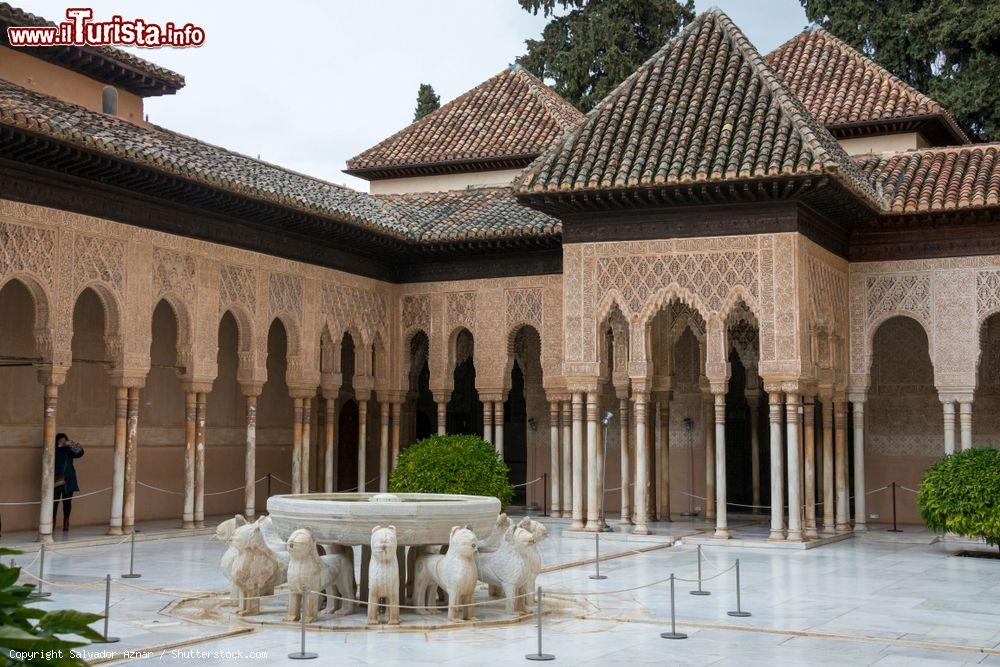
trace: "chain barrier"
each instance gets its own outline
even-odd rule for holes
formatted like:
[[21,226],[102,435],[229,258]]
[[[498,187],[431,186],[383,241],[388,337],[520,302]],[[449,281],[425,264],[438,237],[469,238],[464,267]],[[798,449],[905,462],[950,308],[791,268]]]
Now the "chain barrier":
[[[109,491],[113,488],[111,487],[107,487],[102,489],[78,495],[75,495],[70,498],[66,498],[65,500],[77,500]],[[15,506],[38,505],[43,501],[23,501],[19,502],[0,502],[0,506]],[[58,499],[53,499],[52,502],[58,502]]]
[[[512,485],[512,488],[517,488],[526,487],[536,483],[542,480],[542,477],[539,477],[534,480],[520,484]],[[531,596],[534,596],[534,592],[532,592]]]

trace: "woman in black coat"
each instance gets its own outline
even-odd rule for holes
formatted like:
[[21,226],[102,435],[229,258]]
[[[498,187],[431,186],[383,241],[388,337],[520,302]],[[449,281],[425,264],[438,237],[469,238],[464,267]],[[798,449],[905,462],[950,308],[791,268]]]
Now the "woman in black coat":
[[74,464],[74,460],[84,456],[84,450],[82,445],[71,441],[63,432],[56,435],[54,500],[53,509],[53,524],[55,521],[59,504],[61,498],[63,505],[63,532],[69,531],[69,521],[72,508],[72,496],[79,488]]

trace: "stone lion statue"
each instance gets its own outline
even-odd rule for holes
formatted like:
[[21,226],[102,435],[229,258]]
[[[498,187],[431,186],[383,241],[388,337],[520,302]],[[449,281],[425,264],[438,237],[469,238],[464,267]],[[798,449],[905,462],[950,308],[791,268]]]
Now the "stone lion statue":
[[[475,555],[478,549],[478,541],[471,529],[455,526],[451,531],[447,554],[442,555],[423,553],[417,556],[413,598],[417,605],[433,606],[436,602],[436,591],[438,585],[448,594],[448,618],[452,621],[458,621],[460,609],[465,620],[475,620],[473,603],[473,597],[478,577],[475,559]],[[429,610],[421,609],[419,613],[426,614]]]
[[260,596],[272,594],[275,584],[283,578],[284,567],[266,543],[261,532],[260,521],[237,528],[233,533],[230,543],[238,552],[232,563],[231,569],[233,581],[238,590],[240,602],[237,614],[244,616],[260,613]]
[[290,560],[287,573],[289,593],[288,612],[283,620],[290,621],[300,620],[303,603],[303,596],[305,596],[305,622],[312,622],[318,617],[320,596],[317,592],[343,597],[349,600],[333,615],[340,616],[353,612],[354,583],[352,563],[340,554],[320,556],[316,547],[316,542],[311,531],[304,528],[293,531],[286,544]]
[[241,515],[237,514],[231,519],[221,522],[216,528],[215,536],[217,540],[228,546],[220,561],[220,569],[222,573],[230,583],[230,604],[239,607],[239,591],[233,579],[233,564],[239,552],[230,542],[236,529],[247,524],[246,519]]
[[511,524],[511,520],[505,513],[501,513],[497,518],[491,534],[485,539],[478,541],[478,552],[482,554],[494,552],[501,546],[504,536]]
[[526,606],[525,602],[530,583],[537,577],[541,562],[530,553],[535,550],[535,536],[523,527],[517,526],[506,532],[501,546],[496,552],[476,555],[476,562],[479,579],[490,586],[500,588],[507,602],[506,609],[509,614],[525,611]]
[[380,601],[384,597],[387,601],[389,625],[399,625],[399,603],[400,580],[399,567],[396,553],[397,545],[396,527],[392,526],[375,526],[372,531],[371,544],[371,556],[368,567],[368,609],[367,624],[372,625],[377,624]]

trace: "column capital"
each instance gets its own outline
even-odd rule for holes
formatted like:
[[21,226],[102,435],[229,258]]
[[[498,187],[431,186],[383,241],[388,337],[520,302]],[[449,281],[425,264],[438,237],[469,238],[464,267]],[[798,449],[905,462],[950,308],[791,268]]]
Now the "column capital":
[[502,403],[506,400],[503,392],[493,392],[479,391],[479,400],[484,403],[491,402]]
[[317,385],[296,384],[288,385],[289,394],[292,398],[299,399],[310,399],[315,397],[317,392]]
[[597,376],[572,376],[566,378],[567,388],[573,393],[594,393],[600,390],[601,378]]
[[255,382],[245,382],[240,384],[242,395],[246,397],[257,397],[262,393],[263,383]]
[[45,363],[36,365],[37,378],[39,383],[45,386],[61,386],[65,382],[69,370],[69,366],[57,365]]
[[111,369],[107,374],[110,382],[113,386],[130,388],[144,388],[148,369]]
[[799,379],[777,378],[766,377],[761,379],[763,379],[765,391],[772,393],[776,392],[787,393],[802,394],[804,390],[804,383]]
[[565,401],[569,401],[571,398],[571,393],[561,390],[559,391],[546,392],[546,400],[551,403],[553,403]]
[[952,388],[938,389],[939,399],[942,403],[951,403],[956,402],[960,403],[967,402],[972,402],[974,397],[974,389],[968,388]]

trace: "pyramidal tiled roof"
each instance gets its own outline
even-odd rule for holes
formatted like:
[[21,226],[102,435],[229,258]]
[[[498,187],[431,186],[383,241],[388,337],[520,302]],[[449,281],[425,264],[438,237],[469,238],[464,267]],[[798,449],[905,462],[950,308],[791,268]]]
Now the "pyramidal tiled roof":
[[939,116],[960,143],[968,143],[968,139],[952,118],[940,104],[893,75],[887,70],[824,29],[804,31],[767,55],[765,61],[775,71],[792,93],[799,97],[819,122],[828,125],[881,121],[926,116]]
[[1000,206],[1000,142],[943,148],[932,148],[873,156],[857,156],[857,161],[881,191],[885,210],[894,213],[920,213]]
[[347,161],[346,173],[373,178],[435,172],[434,166],[439,167],[485,163],[517,168],[525,165],[582,118],[580,112],[520,66],[512,66],[371,148]]
[[519,194],[661,187],[675,184],[720,182],[803,174],[834,174],[852,190],[873,202],[874,190],[829,132],[814,120],[799,100],[790,93],[743,34],[723,12],[713,9],[701,14],[587,114],[586,119],[534,161],[516,180],[513,188]]

